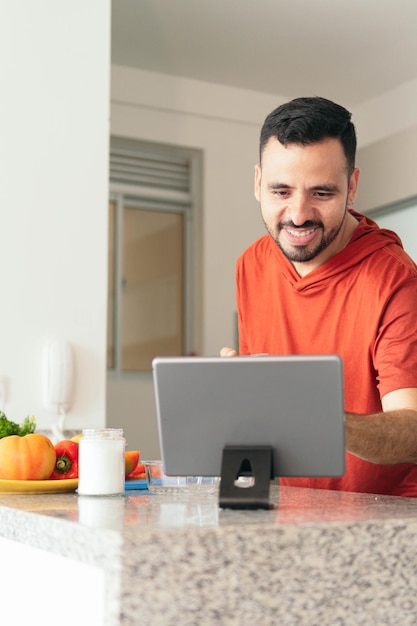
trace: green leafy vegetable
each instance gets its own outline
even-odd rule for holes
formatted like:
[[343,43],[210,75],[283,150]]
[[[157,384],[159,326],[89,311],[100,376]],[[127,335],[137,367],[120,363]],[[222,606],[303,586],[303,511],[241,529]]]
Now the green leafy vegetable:
[[0,438],[12,435],[22,436],[33,433],[35,431],[36,425],[35,417],[26,417],[21,425],[18,424],[8,419],[4,413],[5,412],[0,411]]

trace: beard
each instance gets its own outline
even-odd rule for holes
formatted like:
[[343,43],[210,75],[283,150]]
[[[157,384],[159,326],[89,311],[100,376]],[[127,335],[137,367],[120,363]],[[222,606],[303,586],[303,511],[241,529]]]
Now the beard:
[[[280,222],[275,230],[275,232],[269,228],[265,221],[264,222],[267,231],[287,259],[293,262],[308,262],[312,260],[316,257],[332,243],[337,237],[344,223],[347,213],[346,209],[339,224],[333,228],[325,232],[324,224],[320,221],[314,221],[310,220],[305,222],[302,226],[295,226],[293,222],[289,221],[285,222]],[[280,233],[286,227],[293,229],[298,230],[314,227],[321,229],[322,233],[321,240],[314,246],[305,245],[284,247],[279,238]]]

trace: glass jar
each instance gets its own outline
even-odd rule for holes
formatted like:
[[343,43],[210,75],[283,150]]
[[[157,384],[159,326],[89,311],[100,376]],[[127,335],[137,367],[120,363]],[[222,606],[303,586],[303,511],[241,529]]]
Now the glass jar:
[[123,495],[125,486],[125,453],[126,441],[124,437],[123,429],[104,428],[106,429],[83,429],[79,444],[79,471],[78,494],[83,495]]

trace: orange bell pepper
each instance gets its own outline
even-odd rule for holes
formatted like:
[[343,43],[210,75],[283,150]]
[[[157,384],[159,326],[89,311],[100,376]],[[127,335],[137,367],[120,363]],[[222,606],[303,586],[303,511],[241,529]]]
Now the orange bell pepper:
[[44,435],[35,433],[31,433],[23,436],[13,435],[7,436],[0,439],[0,479],[15,480],[43,480],[48,478],[55,465],[55,450],[52,441]]

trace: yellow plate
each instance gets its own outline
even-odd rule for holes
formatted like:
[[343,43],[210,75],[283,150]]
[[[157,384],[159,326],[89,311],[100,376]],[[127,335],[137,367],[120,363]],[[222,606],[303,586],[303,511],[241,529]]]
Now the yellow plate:
[[16,493],[54,493],[71,492],[76,490],[78,486],[78,478],[74,479],[41,480],[10,480],[0,479],[0,493],[5,493],[9,494]]

